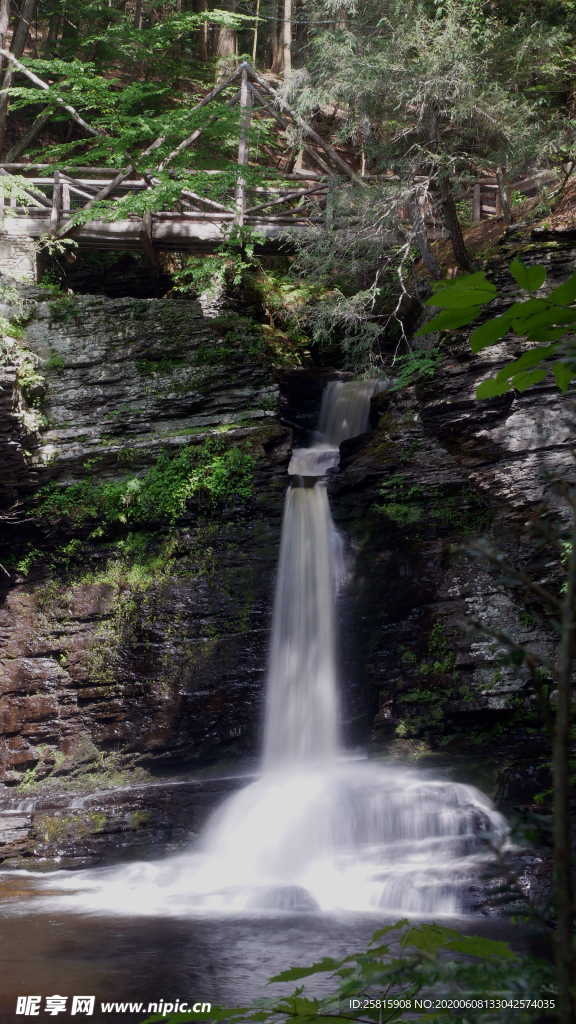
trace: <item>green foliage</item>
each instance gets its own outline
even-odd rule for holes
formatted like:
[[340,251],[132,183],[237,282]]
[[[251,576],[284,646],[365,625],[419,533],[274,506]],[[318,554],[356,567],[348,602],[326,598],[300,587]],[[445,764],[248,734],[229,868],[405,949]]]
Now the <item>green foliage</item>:
[[[560,391],[567,392],[576,373],[576,347],[569,330],[576,324],[576,273],[563,284],[554,288],[544,298],[529,298],[512,304],[506,311],[475,328],[470,335],[470,344],[474,352],[480,352],[511,334],[528,341],[545,343],[531,347],[515,360],[506,364],[496,375],[481,383],[476,392],[477,399],[500,396],[510,390],[525,391],[544,380],[551,374]],[[497,290],[483,272],[462,276],[451,282],[440,282],[426,305],[458,311],[453,321],[443,313],[437,314],[417,332],[423,334],[436,330],[458,329],[477,319],[483,307],[497,297]],[[509,267],[513,277],[523,290],[530,293],[538,291],[546,281],[547,271],[543,265],[528,266],[516,258]]]
[[173,373],[186,363],[182,358],[178,358],[162,357],[164,358],[139,360],[135,363],[139,373],[145,377],[151,377],[157,375]]
[[78,299],[73,295],[62,295],[50,301],[49,306],[50,316],[53,321],[62,323],[75,321],[79,314],[80,309]]
[[179,293],[197,295],[204,292],[215,293],[226,283],[236,287],[241,284],[246,271],[260,268],[260,263],[255,254],[256,247],[264,241],[264,237],[249,227],[234,226],[228,233],[225,240],[214,254],[204,257],[187,257],[181,266],[173,272],[174,290]]
[[25,577],[28,576],[35,562],[36,562],[43,557],[43,553],[38,548],[32,547],[15,565],[15,569],[18,574]]
[[254,458],[250,453],[236,447],[227,447],[224,441],[216,438],[207,440],[204,444],[181,449],[176,455],[163,454],[143,475],[102,482],[87,479],[64,487],[54,484],[49,485],[40,491],[36,515],[43,522],[64,522],[76,528],[95,520],[105,527],[115,524],[141,525],[150,522],[173,524],[185,511],[188,500],[195,496],[202,497],[215,504],[236,498],[246,499],[251,495]]
[[45,370],[58,370],[62,369],[65,365],[65,361],[61,354],[53,350],[49,355],[44,365]]
[[[72,253],[78,249],[78,244],[74,239],[68,238],[57,238],[49,234],[45,234],[40,236],[36,243],[36,252],[44,254],[54,259]],[[47,277],[45,271],[44,277]]]
[[[422,529],[429,528],[467,534],[484,530],[489,524],[491,514],[481,497],[471,490],[453,494],[447,493],[445,488],[430,484],[424,486],[399,473],[391,476],[384,480],[379,489],[379,496],[386,500],[373,506],[375,513],[384,515],[401,528],[417,527],[422,523]],[[417,537],[422,530],[408,530],[409,535]]]
[[22,395],[30,406],[37,408],[41,405],[44,397],[45,389],[45,379],[42,373],[38,369],[37,358],[34,354],[22,349],[18,360],[17,371],[17,378],[18,386]]
[[7,337],[15,339],[21,339],[24,337],[25,333],[23,328],[17,324],[13,323],[3,316],[0,316],[0,335],[3,339]]
[[393,366],[394,378],[389,390],[400,391],[419,383],[424,380],[432,378],[436,373],[441,363],[443,354],[439,346],[425,350],[412,350],[405,354],[398,357]]
[[[517,956],[506,943],[459,932],[437,924],[412,924],[404,920],[375,931],[366,950],[338,959],[326,957],[306,967],[293,967],[271,978],[270,983],[299,983],[322,976],[330,980],[332,992],[327,997],[307,994],[305,984],[300,984],[288,995],[266,1000],[250,1008],[212,1008],[210,1015],[192,1014],[151,1015],[141,1024],[168,1024],[201,1019],[230,1024],[331,1024],[335,1021],[397,1022],[414,1019],[414,999],[431,1000],[422,1013],[422,1019],[453,1024],[527,1024],[536,1020],[539,1013],[527,1009],[506,1007],[506,1000],[530,1000],[535,994],[555,1005],[550,966],[546,964]],[[353,1004],[360,997],[362,1009]],[[493,1000],[495,1004],[486,1006],[484,1000]]]
[[[9,174],[7,173],[0,178],[0,203],[4,206],[8,201],[15,206],[26,209],[34,205],[34,195],[44,196],[41,192],[24,177],[20,175]],[[3,210],[4,215],[10,215],[10,207]]]

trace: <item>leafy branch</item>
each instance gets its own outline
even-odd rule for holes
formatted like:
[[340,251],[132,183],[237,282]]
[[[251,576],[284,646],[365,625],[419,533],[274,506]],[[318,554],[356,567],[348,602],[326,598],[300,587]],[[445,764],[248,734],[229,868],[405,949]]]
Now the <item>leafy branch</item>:
[[[509,337],[537,343],[513,361],[508,362],[493,376],[482,382],[476,390],[476,398],[493,398],[513,390],[522,392],[544,381],[550,373],[562,392],[567,392],[576,373],[576,342],[568,332],[576,322],[576,273],[552,290],[545,297],[531,297],[515,302],[503,313],[476,326],[469,335],[472,352],[479,353]],[[487,306],[498,297],[497,289],[484,272],[475,272],[437,285],[427,305],[441,310],[422,326],[416,334],[421,335],[434,331],[457,330],[478,320]],[[544,265],[527,265],[515,258],[509,268],[514,279],[523,291],[533,296],[546,284],[547,271]]]
[[[357,1024],[391,1024],[413,1018],[411,1002],[424,994],[428,998],[447,990],[451,995],[473,1001],[475,994],[504,1001],[508,992],[521,999],[532,988],[554,999],[549,968],[539,962],[519,957],[504,942],[466,935],[437,924],[412,924],[403,920],[375,931],[366,951],[350,954],[339,960],[327,956],[308,966],[292,967],[271,978],[269,983],[294,983],[324,975],[334,981],[334,994],[324,997],[311,997],[300,984],[291,994],[248,1008],[213,1007],[209,1015],[191,1012],[149,1016],[143,1024],[177,1024],[200,1019],[227,1024],[328,1024],[353,1021]],[[479,1022],[494,1024],[514,1019],[515,1024],[527,1024],[531,1017],[520,1010],[508,1011],[500,1006],[492,1014],[487,1008],[458,1011],[451,1007],[426,1014],[426,1020],[456,1024]],[[360,1000],[361,1008],[353,1006]]]

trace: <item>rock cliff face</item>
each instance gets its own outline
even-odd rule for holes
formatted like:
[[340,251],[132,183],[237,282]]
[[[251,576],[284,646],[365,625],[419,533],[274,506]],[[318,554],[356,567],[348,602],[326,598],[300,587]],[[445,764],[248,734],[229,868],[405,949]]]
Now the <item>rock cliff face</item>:
[[[255,755],[290,433],[276,414],[281,390],[283,421],[311,426],[327,374],[300,370],[278,374],[260,342],[232,319],[208,323],[195,302],[63,296],[48,299],[39,288],[17,292],[27,335],[6,349],[0,398],[0,445],[7,470],[2,483],[6,515],[2,581],[0,687],[1,761],[7,799],[34,797],[44,785],[112,787],[138,778],[135,770],[189,766]],[[473,357],[465,338],[450,342],[437,374],[410,391],[384,393],[374,403],[373,432],[344,446],[341,472],[330,482],[334,515],[348,539],[354,577],[342,599],[342,641],[348,733],[404,755],[447,755],[465,779],[470,757],[478,779],[500,797],[523,801],[546,786],[545,753],[550,681],[527,664],[502,664],[503,643],[493,639],[495,630],[547,657],[553,652],[554,634],[537,601],[467,549],[479,537],[491,536],[515,571],[558,585],[558,547],[539,533],[540,524],[556,518],[559,504],[553,480],[573,474],[573,403],[548,385],[480,404],[473,398],[476,385],[510,356],[506,343]],[[110,832],[128,846],[171,836],[167,815],[154,804],[146,823],[137,814],[144,802],[109,811],[97,803],[64,836],[70,856],[78,849],[99,855]],[[62,847],[62,835],[51,832],[46,820],[61,814],[58,796],[45,797],[20,825],[20,835],[0,845],[0,857],[39,852],[49,857]],[[569,276],[576,258],[573,242],[557,240],[526,249],[524,260],[549,263],[552,280]],[[184,450],[213,489],[181,492],[177,469]],[[506,246],[490,270],[513,298]],[[499,771],[478,775],[476,765],[499,761]],[[233,476],[234,459],[245,459],[241,482]]]
[[[278,388],[265,351],[254,352],[254,341],[207,322],[196,302],[60,296],[48,302],[41,289],[27,289],[26,336],[8,351],[1,441],[10,461],[4,504],[9,511],[3,560],[11,576],[0,615],[4,643],[0,668],[3,781],[33,783],[47,775],[93,770],[108,773],[127,762],[146,760],[195,761],[253,750],[266,648],[270,597],[283,492],[288,433],[274,418]],[[200,473],[212,474],[213,493],[182,501],[174,453],[190,451]],[[142,480],[151,481],[147,509],[134,520],[132,499]],[[237,487],[231,455],[243,459],[241,487]],[[11,551],[15,536],[26,538],[25,546]],[[42,495],[52,493],[51,504],[42,509]]]
[[[365,681],[378,692],[377,735],[385,745],[421,752],[445,751],[462,772],[462,755],[493,769],[477,776],[501,798],[527,800],[547,786],[548,728],[551,716],[551,678],[528,658],[522,663],[502,663],[509,651],[505,637],[546,659],[554,659],[555,632],[538,599],[520,580],[526,575],[558,592],[560,569],[559,528],[567,511],[561,495],[563,484],[575,480],[574,445],[575,404],[572,396],[562,396],[550,381],[526,392],[479,403],[473,395],[478,384],[512,357],[510,342],[501,343],[473,357],[466,337],[447,340],[441,368],[412,391],[380,397],[380,425],[362,444],[351,443],[333,487],[335,513],[357,550],[353,599],[359,613],[357,650]],[[576,268],[573,241],[527,244],[521,256],[527,262],[548,264],[550,285],[567,278]],[[487,268],[500,287],[502,307],[520,296],[506,267],[520,245],[514,239]],[[470,552],[483,537],[504,557],[504,569]]]

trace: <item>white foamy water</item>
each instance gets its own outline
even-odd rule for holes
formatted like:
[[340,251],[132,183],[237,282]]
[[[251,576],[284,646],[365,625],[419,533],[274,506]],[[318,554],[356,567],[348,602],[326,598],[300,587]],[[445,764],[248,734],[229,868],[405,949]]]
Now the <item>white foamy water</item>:
[[339,712],[336,595],[345,575],[343,543],[333,524],[323,473],[337,465],[339,442],[366,430],[375,382],[334,382],[326,387],[320,417],[321,434],[315,446],[295,452],[291,465],[292,480],[286,495],[268,667],[262,777],[227,799],[212,816],[195,848],[160,862],[49,877],[49,887],[60,886],[68,896],[49,898],[63,908],[136,914],[238,913],[269,910],[360,911],[422,916],[456,915],[466,909],[466,894],[482,866],[507,839],[507,825],[486,796],[471,786],[435,779],[415,769],[376,763],[346,761],[339,737]]
[[359,436],[369,429],[370,406],[371,400],[381,386],[380,382],[372,380],[361,381],[332,381],[327,384],[324,390],[317,431],[321,440],[338,447],[344,440]]
[[264,744],[264,770],[282,764],[325,763],[338,755],[338,696],[335,633],[335,602],[336,584],[343,571],[336,558],[337,553],[326,488],[322,481],[310,487],[291,486],[286,495],[267,684]]
[[196,849],[159,862],[139,863],[125,867],[51,875],[43,880],[52,893],[59,886],[63,896],[49,896],[48,906],[100,913],[180,915],[272,911],[358,911],[405,915],[440,916],[459,914],[464,907],[466,891],[490,856],[492,846],[501,844],[507,833],[506,823],[483,794],[471,786],[430,779],[418,771],[395,766],[352,762],[335,764],[329,770],[311,769],[271,772],[229,798],[212,816]]

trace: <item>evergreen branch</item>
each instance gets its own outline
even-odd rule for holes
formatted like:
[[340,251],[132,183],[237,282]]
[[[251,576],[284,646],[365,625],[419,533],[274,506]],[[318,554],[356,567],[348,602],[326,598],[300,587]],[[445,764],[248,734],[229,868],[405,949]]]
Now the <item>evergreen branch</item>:
[[65,110],[73,119],[78,124],[89,134],[93,136],[99,136],[107,134],[101,129],[96,129],[89,125],[73,107],[56,94],[50,85],[41,79],[33,72],[29,69],[9,51],[0,47],[0,55],[13,64],[18,70],[32,81],[42,90],[49,93],[59,107]]

